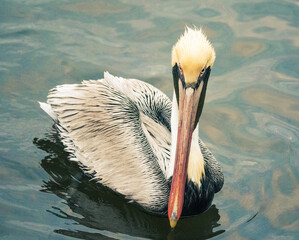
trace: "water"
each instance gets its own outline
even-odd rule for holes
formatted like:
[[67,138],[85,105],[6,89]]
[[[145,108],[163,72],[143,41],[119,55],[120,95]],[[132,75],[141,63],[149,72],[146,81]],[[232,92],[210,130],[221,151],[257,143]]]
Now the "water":
[[[2,0],[0,10],[0,218],[0,239],[133,239],[137,238],[172,239],[196,239],[213,237],[223,239],[299,239],[299,165],[298,161],[299,109],[298,101],[299,89],[299,17],[299,6],[297,1],[163,1],[80,1]],[[150,215],[130,204],[104,187],[95,183],[79,169],[75,163],[69,162],[61,144],[50,136],[52,122],[39,108],[36,100],[45,101],[49,89],[59,84],[80,82],[84,79],[100,79],[106,70],[115,75],[137,78],[149,82],[164,91],[170,97],[172,93],[170,50],[186,25],[202,26],[215,48],[217,57],[211,74],[204,111],[200,123],[200,134],[223,167],[225,178],[225,184],[221,192],[216,195],[211,208],[202,215],[181,220],[174,231],[170,230],[168,219]]]

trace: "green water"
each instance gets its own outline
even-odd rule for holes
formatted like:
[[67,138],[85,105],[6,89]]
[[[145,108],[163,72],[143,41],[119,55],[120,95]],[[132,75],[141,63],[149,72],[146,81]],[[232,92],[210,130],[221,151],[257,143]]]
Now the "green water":
[[[220,239],[299,239],[299,168],[298,151],[299,121],[299,1],[233,1],[100,1],[0,0],[0,239],[133,239],[137,238],[166,239],[202,239],[214,237]],[[200,134],[221,164],[225,177],[225,184],[221,192],[215,195],[212,207],[202,215],[180,220],[174,231],[170,230],[168,219],[147,214],[108,190],[90,180],[75,163],[69,162],[61,144],[50,136],[52,122],[39,108],[37,101],[45,101],[49,89],[59,84],[78,83],[82,80],[102,78],[104,70],[119,76],[137,78],[153,84],[172,97],[172,80],[170,60],[171,48],[187,25],[202,26],[215,48],[217,56],[210,78],[205,107],[200,122]]]

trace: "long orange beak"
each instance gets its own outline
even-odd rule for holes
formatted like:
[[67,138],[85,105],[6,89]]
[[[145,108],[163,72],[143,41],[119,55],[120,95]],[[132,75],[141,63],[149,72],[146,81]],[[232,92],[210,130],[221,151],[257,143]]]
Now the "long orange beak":
[[202,88],[202,85],[195,89],[191,87],[184,88],[180,80],[179,82],[179,102],[178,100],[179,107],[178,130],[177,139],[177,143],[175,157],[175,163],[168,206],[168,215],[171,227],[174,228],[181,215],[184,201],[184,197],[186,178],[191,142],[198,106],[199,101]]

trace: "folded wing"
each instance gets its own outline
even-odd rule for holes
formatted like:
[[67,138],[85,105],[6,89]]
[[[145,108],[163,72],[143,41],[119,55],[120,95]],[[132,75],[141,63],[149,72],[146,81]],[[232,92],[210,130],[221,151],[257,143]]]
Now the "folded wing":
[[65,146],[67,151],[71,153],[72,159],[80,162],[88,172],[93,174],[96,179],[106,186],[137,202],[149,211],[158,212],[164,211],[167,207],[169,192],[169,183],[165,176],[169,161],[171,139],[170,132],[170,126],[171,102],[162,92],[148,84],[138,80],[117,78],[105,72],[104,79],[85,81],[80,84],[61,85],[51,90],[48,96],[47,104],[41,102],[41,107],[56,121],[60,137]]

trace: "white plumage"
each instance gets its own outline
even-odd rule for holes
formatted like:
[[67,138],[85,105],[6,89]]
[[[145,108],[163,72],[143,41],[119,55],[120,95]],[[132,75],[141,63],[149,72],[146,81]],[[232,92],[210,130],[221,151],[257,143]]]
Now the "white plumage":
[[[105,71],[104,79],[98,80],[83,81],[82,84],[69,84],[58,86],[50,91],[47,103],[40,103],[41,108],[58,123],[60,137],[66,148],[72,155],[71,160],[79,161],[103,184],[129,198],[133,199],[141,205],[154,211],[158,211],[167,205],[169,188],[166,177],[169,161],[171,139],[169,129],[159,122],[158,118],[167,115],[165,119],[170,119],[171,103],[167,96],[149,84],[133,79],[125,79],[113,76]],[[151,117],[158,108],[161,108],[160,116],[156,115],[155,122]],[[150,99],[147,109],[143,107],[146,98]],[[152,207],[158,205],[156,209]]]

